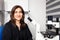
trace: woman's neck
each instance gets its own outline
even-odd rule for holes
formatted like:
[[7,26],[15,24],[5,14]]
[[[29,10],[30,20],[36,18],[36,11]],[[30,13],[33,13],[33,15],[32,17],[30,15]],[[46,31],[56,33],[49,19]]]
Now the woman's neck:
[[20,25],[21,27],[20,21],[16,20],[16,24],[19,30],[20,30]]
[[20,21],[18,20],[16,20],[16,24],[20,24]]

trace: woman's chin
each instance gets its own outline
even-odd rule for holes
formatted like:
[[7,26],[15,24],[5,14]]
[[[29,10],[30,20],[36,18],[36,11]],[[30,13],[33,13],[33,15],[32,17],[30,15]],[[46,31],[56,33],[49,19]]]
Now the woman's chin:
[[18,21],[20,21],[20,19],[15,19]]

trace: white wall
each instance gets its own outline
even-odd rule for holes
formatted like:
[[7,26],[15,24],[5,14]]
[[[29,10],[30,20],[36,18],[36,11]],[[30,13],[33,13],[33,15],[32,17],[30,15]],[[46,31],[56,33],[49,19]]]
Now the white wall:
[[5,12],[4,15],[4,24],[8,22],[10,19],[10,14],[7,12]]
[[11,11],[12,7],[16,5],[21,5],[23,7],[24,11],[28,11],[28,0],[4,0],[5,7],[5,11]]
[[[35,35],[33,34],[35,37],[36,35],[36,40],[40,40],[43,39],[39,37],[42,35],[38,35],[41,33],[38,34],[38,32],[43,31],[47,30],[46,29],[46,0],[29,0],[29,8],[30,12],[29,13],[31,17],[32,18],[41,26],[37,26],[35,30],[36,30],[36,34]],[[32,29],[30,30],[34,30],[35,26],[31,26]],[[32,25],[32,24],[31,23],[31,25]]]
[[[41,31],[44,30],[45,30],[45,29],[46,17],[45,19],[46,15],[46,0],[29,0],[29,7],[30,13],[29,13],[33,19],[34,19],[38,22],[36,23],[40,23],[41,29],[42,27]],[[43,25],[42,26],[42,24],[43,24]]]
[[[40,30],[45,30],[45,23],[46,17],[45,19],[46,15],[46,8],[45,10],[46,6],[45,3],[46,5],[46,0],[32,0],[34,1],[30,0],[29,1],[29,7],[30,13],[29,13],[33,18],[34,19],[37,21],[38,24],[39,22],[42,29]],[[43,24],[43,25],[42,26],[42,24]]]

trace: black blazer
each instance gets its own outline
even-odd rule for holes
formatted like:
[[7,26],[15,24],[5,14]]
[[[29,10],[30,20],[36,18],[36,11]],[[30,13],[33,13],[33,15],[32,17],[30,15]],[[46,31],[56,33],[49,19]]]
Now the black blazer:
[[20,32],[17,27],[14,26],[11,22],[10,20],[9,22],[5,24],[3,32],[3,40],[32,40],[32,35],[27,25],[26,26],[26,27],[20,29]]

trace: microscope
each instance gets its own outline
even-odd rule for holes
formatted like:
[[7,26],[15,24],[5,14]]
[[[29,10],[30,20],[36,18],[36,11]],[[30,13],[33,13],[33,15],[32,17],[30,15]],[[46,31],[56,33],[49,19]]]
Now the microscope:
[[[59,27],[59,22],[55,22],[57,23],[51,21],[48,23],[46,23],[46,27],[47,27],[46,31],[42,31],[38,32],[41,33],[45,39],[46,38],[53,39],[54,38],[58,35],[60,35],[60,33],[59,29],[60,31]],[[28,19],[33,25],[36,25],[37,24],[36,21],[32,20],[29,16]],[[46,39],[44,40],[49,40],[47,39]],[[58,26],[56,26],[57,24]],[[50,22],[51,22],[51,23],[50,24]]]
[[[58,35],[60,35],[60,30],[59,32],[60,28],[59,25],[59,21],[57,17],[56,22],[54,22],[50,20],[49,19],[49,23],[46,23],[46,27],[47,27],[46,31],[41,32],[45,39],[47,36],[47,38],[52,39]],[[47,40],[47,39],[46,38],[46,40]]]

